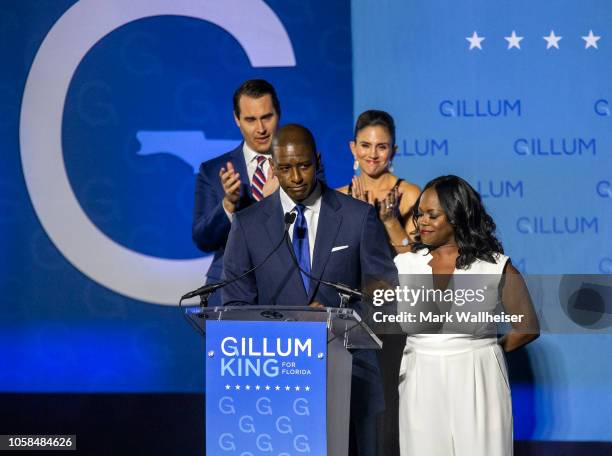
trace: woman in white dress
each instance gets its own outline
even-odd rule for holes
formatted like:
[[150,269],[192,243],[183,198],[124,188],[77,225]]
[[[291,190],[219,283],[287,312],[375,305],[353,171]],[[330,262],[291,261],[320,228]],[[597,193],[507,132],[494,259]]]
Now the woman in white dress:
[[[419,302],[399,302],[397,310],[414,314],[417,322],[401,324],[408,336],[400,368],[399,384],[400,404],[400,451],[402,456],[505,456],[513,454],[513,438],[510,390],[504,353],[523,346],[539,336],[539,325],[526,286],[520,274],[512,265],[494,234],[495,224],[484,208],[479,195],[467,182],[456,176],[442,176],[428,183],[415,204],[415,222],[420,234],[413,252],[399,254],[395,260],[400,276],[400,286],[424,290]],[[481,315],[484,311],[491,317],[499,307],[508,317],[515,315],[510,331],[498,340],[496,324]],[[458,323],[460,313],[478,318],[468,323]]]

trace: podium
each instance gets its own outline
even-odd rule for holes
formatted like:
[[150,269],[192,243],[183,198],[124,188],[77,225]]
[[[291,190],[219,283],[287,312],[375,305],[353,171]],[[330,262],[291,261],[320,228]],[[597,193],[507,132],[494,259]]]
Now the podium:
[[348,455],[348,449],[352,360],[351,349],[381,349],[382,342],[351,308],[322,308],[287,306],[236,306],[238,307],[187,308],[186,315],[191,324],[206,337],[206,454],[229,454],[246,455],[269,454],[279,455],[308,454],[335,456]]

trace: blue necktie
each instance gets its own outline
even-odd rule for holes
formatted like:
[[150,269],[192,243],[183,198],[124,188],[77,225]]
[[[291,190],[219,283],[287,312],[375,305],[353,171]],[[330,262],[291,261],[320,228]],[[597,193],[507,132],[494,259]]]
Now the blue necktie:
[[[310,261],[310,254],[308,234],[308,226],[304,214],[305,206],[302,204],[296,204],[295,208],[297,212],[297,217],[294,225],[292,243],[296,258],[301,269],[309,273],[311,272]],[[309,291],[310,278],[307,275],[300,271],[303,282],[307,295]]]

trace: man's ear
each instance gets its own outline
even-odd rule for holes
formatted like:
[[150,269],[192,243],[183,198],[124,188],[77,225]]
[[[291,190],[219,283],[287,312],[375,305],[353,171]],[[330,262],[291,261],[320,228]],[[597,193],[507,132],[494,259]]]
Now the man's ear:
[[321,166],[321,156],[319,152],[316,152],[315,157],[316,155],[316,170],[319,170]]
[[233,112],[234,121],[235,121],[237,127],[240,127],[240,120],[238,116],[237,116],[235,112]]

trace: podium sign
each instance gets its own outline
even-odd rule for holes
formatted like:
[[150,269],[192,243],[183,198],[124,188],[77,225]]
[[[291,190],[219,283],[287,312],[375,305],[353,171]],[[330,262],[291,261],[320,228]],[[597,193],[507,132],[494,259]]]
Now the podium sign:
[[323,322],[207,321],[206,322],[206,454],[234,454],[244,456],[267,454],[286,456],[298,454],[327,455],[326,389],[327,367],[327,326]]
[[263,455],[286,456],[303,454],[339,456],[348,456],[350,399],[351,393],[352,355],[349,349],[380,349],[382,344],[354,310],[345,308],[319,308],[295,306],[228,306],[209,308],[186,308],[186,316],[191,325],[206,337],[206,436],[207,454],[247,456]]

